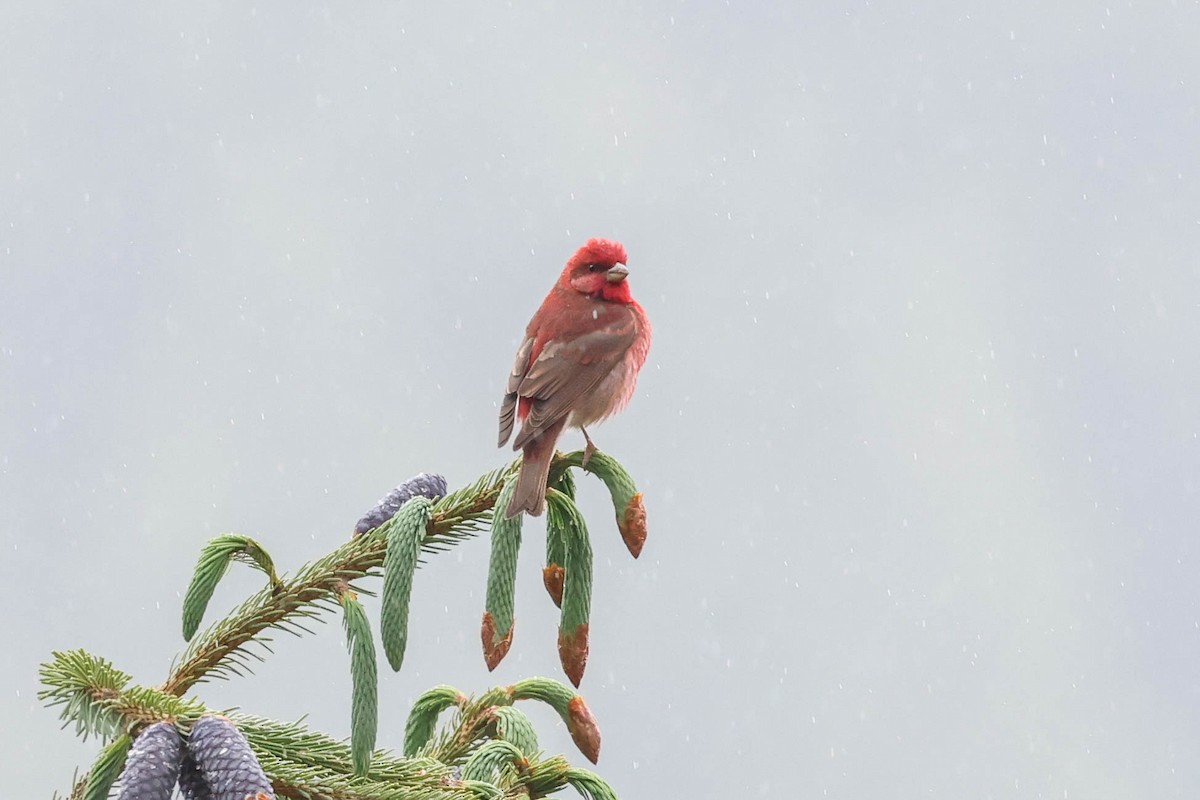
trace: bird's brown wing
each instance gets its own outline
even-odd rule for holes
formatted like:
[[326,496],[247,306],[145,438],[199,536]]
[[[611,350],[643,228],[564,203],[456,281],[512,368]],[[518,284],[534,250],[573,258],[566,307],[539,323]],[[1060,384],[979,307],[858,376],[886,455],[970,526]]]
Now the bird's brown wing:
[[[515,403],[521,398],[531,398],[530,409],[514,442],[514,449],[519,449],[532,438],[566,416],[579,399],[592,390],[620,363],[637,336],[637,322],[633,313],[623,306],[618,313],[607,313],[613,320],[601,328],[576,335],[564,341],[551,341],[542,348],[517,385]],[[504,407],[501,416],[503,432]]]
[[530,357],[535,340],[533,336],[527,336],[518,349],[513,367],[506,385],[506,393],[502,403],[499,419],[499,437],[498,446],[503,447],[510,437],[514,426],[518,399],[518,389],[528,369]]

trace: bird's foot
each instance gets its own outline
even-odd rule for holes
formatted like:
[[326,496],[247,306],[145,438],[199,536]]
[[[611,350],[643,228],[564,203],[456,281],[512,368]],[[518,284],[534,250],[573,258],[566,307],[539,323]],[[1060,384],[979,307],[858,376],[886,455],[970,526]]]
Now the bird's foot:
[[597,450],[587,433],[586,430],[581,427],[586,443],[583,456],[581,463],[581,465],[585,470],[591,458]]

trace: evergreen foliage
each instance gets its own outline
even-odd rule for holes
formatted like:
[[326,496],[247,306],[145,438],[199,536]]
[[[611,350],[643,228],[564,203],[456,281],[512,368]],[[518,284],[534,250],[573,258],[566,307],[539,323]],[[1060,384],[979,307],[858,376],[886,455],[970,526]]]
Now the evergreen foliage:
[[[513,703],[531,699],[549,704],[561,717],[582,754],[595,763],[600,749],[600,731],[582,696],[558,680],[534,677],[472,697],[450,686],[436,686],[417,698],[407,720],[402,756],[375,749],[378,720],[376,653],[368,619],[358,597],[363,579],[384,577],[379,633],[390,665],[399,671],[408,641],[408,608],[420,554],[437,554],[491,527],[492,549],[483,627],[485,662],[493,668],[510,647],[521,522],[492,513],[512,490],[517,462],[436,500],[445,479],[422,474],[391,491],[361,522],[348,542],[289,576],[280,577],[267,550],[255,540],[235,535],[217,536],[203,548],[181,609],[186,648],[160,687],[139,686],[108,661],[80,650],[56,653],[41,667],[42,699],[83,737],[96,736],[107,742],[87,775],[73,785],[71,799],[101,800],[109,795],[129,757],[121,797],[156,798],[175,777],[187,800],[274,796],[318,800],[450,800],[471,798],[542,797],[567,786],[594,800],[616,798],[610,787],[594,773],[573,767],[562,756],[542,757],[532,722]],[[241,713],[220,714],[189,693],[200,682],[243,674],[269,653],[272,630],[309,634],[308,623],[335,609],[343,613],[352,682],[350,743],[338,742],[299,723],[283,723]],[[574,503],[576,488],[570,470],[583,467],[583,453],[556,456],[550,479],[545,585],[563,611],[558,646],[566,675],[578,686],[586,663],[593,556],[585,523]],[[596,452],[584,469],[601,477],[610,491],[623,539],[636,557],[645,538],[645,514],[631,478],[615,460]],[[267,585],[197,635],[216,586],[233,562],[246,563],[267,575]]]

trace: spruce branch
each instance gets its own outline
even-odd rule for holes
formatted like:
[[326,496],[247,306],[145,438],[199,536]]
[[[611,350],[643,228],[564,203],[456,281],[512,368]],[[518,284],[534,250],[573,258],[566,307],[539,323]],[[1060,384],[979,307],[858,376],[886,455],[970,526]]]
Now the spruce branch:
[[418,565],[420,550],[431,517],[430,504],[425,498],[413,498],[397,511],[395,523],[389,526],[384,564],[384,578],[381,609],[381,636],[388,662],[395,672],[401,668],[407,643],[409,610],[414,574]]
[[579,468],[600,478],[609,490],[615,512],[618,528],[628,550],[635,559],[639,556],[647,536],[646,514],[642,494],[638,492],[631,476],[617,460],[597,450],[584,465],[584,451],[577,451],[557,458],[552,464],[550,475],[550,485],[554,486],[560,475],[570,468]]
[[[181,695],[200,681],[249,671],[248,658],[261,659],[261,655],[250,647],[256,645],[269,651],[264,631],[273,628],[294,633],[297,620],[317,619],[319,614],[338,609],[338,588],[366,576],[378,576],[384,559],[389,532],[401,521],[395,516],[364,535],[355,537],[328,555],[303,568],[296,576],[260,590],[249,598],[229,616],[215,623],[192,642],[161,688],[167,693]],[[420,549],[429,553],[441,552],[483,530],[504,481],[517,468],[515,464],[486,474],[474,483],[444,497],[433,506]]]
[[231,561],[237,560],[255,567],[266,574],[273,589],[279,585],[279,580],[272,560],[264,548],[254,540],[243,536],[228,534],[213,538],[203,549],[183,603],[183,635],[185,640],[190,640],[196,630],[219,581],[224,575]]
[[[470,697],[449,686],[435,687],[416,701],[407,725],[403,758],[373,748],[378,724],[376,660],[371,630],[356,594],[371,594],[354,582],[385,574],[381,636],[393,667],[399,667],[407,637],[408,597],[420,555],[443,551],[491,527],[493,554],[486,611],[499,627],[484,645],[506,650],[513,623],[512,597],[521,524],[494,519],[493,510],[513,484],[519,460],[435,501],[446,489],[442,477],[422,474],[391,491],[358,524],[352,538],[327,555],[280,579],[265,548],[250,538],[226,534],[213,539],[202,552],[184,603],[184,636],[191,641],[160,688],[132,685],[130,675],[81,650],[57,653],[41,669],[42,699],[82,736],[96,735],[109,742],[88,775],[74,781],[70,800],[98,800],[108,793],[131,745],[144,731],[173,726],[183,738],[219,712],[184,694],[198,682],[245,673],[270,650],[272,628],[299,635],[327,612],[342,612],[352,659],[351,741],[339,742],[296,723],[283,723],[227,712],[220,722],[254,759],[278,796],[311,800],[455,800],[477,797],[541,797],[569,785],[595,800],[616,797],[600,778],[557,757],[540,759],[533,724],[512,703],[530,698],[548,703],[559,713],[581,753],[595,763],[600,750],[600,732],[583,698],[558,680],[533,678]],[[560,650],[566,672],[577,686],[586,657],[591,575],[591,549],[585,524],[574,503],[576,487],[570,470],[583,466],[583,453],[557,454],[551,470],[547,574],[556,569],[557,586],[546,585],[562,608]],[[586,467],[608,485],[621,531],[635,558],[645,537],[645,514],[632,481],[617,461],[597,452]],[[264,571],[270,582],[198,636],[194,635],[221,578],[235,559]],[[188,790],[202,766],[186,752],[177,766],[180,789],[196,800],[204,796]],[[454,717],[438,732],[440,712],[453,707]],[[127,787],[150,786],[132,778]]]
[[[561,609],[565,576],[566,550],[567,545],[564,532],[557,523],[557,518],[548,515],[546,530],[546,565],[543,569],[543,583],[554,604]],[[549,485],[574,502],[576,495],[576,485],[571,471],[564,468],[557,478],[552,478]]]
[[492,740],[479,747],[464,764],[462,771],[463,778],[469,780],[489,781],[498,785],[512,785],[514,775],[511,773],[528,768],[528,762],[519,748],[506,741],[500,740]]
[[130,675],[116,669],[110,662],[81,650],[54,652],[52,661],[42,664],[39,673],[43,688],[37,696],[50,707],[61,707],[60,717],[68,723],[74,722],[78,734],[85,739],[91,734],[109,740],[139,724],[150,724],[163,719],[194,720],[204,713],[204,706],[198,702],[168,694],[159,689],[132,685]]
[[365,613],[354,592],[347,587],[341,593],[340,598],[344,611],[344,623],[351,660],[352,692],[351,721],[351,745],[354,774],[360,777],[365,776],[369,767],[377,736],[378,722],[378,684],[376,654],[369,624]]
[[410,757],[414,756],[424,748],[433,736],[437,726],[438,718],[444,710],[453,706],[464,707],[470,702],[470,698],[452,686],[440,685],[424,692],[415,702],[409,716],[406,726],[403,749],[404,755]]
[[536,732],[530,719],[519,709],[509,706],[499,706],[491,709],[497,737],[516,746],[525,757],[533,757],[539,750]]
[[132,739],[127,733],[114,740],[102,750],[92,768],[83,792],[83,800],[106,800],[112,788],[125,765]]
[[[481,625],[481,637],[485,661],[489,671],[493,671],[507,653],[511,646],[515,619],[514,604],[517,563],[521,538],[522,514],[511,518],[494,514],[492,521],[491,550],[485,602],[485,610]],[[515,490],[516,482],[515,478],[507,480],[498,500],[498,507],[506,508]]]
[[[520,724],[514,715],[499,715],[498,710],[521,700],[537,700],[545,703],[555,710],[567,726],[570,735],[582,754],[595,764],[600,748],[600,731],[595,719],[582,696],[561,682],[543,677],[527,678],[510,686],[495,688],[475,698],[468,697],[452,687],[441,686],[429,691],[415,703],[408,721],[405,754],[428,756],[446,764],[460,764],[478,744],[486,739],[499,738],[508,740],[522,749],[531,745],[528,735],[519,729]],[[438,713],[452,706],[458,709],[452,721],[436,738],[433,733]],[[536,739],[532,739],[532,747],[536,747]]]
[[593,576],[592,569],[593,555],[585,523],[574,502],[568,495],[551,488],[547,492],[547,530],[556,532],[564,546],[565,560],[562,570],[563,577],[558,647],[561,665],[573,684],[578,687],[583,677],[589,650],[589,619]]

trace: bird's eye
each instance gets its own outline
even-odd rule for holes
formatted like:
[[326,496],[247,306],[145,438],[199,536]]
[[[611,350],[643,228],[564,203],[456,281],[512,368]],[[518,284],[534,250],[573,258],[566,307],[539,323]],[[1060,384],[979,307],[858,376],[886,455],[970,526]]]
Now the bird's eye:
[[598,272],[604,270],[603,265],[594,263],[588,265],[588,270],[593,273]]

